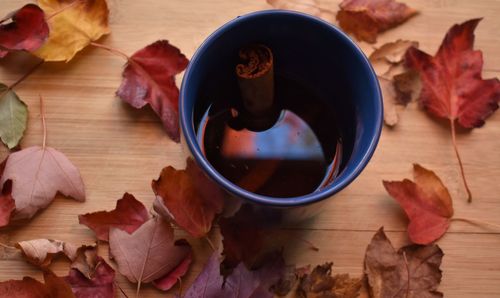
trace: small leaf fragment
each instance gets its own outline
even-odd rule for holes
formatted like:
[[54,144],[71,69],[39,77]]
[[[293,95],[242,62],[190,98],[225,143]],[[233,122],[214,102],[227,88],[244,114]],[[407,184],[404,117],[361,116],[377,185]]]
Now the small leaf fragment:
[[159,40],[136,52],[129,60],[122,74],[123,78],[122,83],[117,91],[117,95],[124,101],[128,103],[135,108],[139,109],[149,104],[151,107],[160,118],[166,131],[170,138],[176,142],[180,142],[180,135],[178,105],[179,90],[175,82],[175,76],[181,72],[187,67],[189,60],[181,53],[179,49],[172,45],[166,40]]
[[6,144],[9,149],[16,147],[21,139],[26,128],[28,117],[28,110],[26,104],[20,100],[16,93],[5,85],[0,83],[0,137],[5,145]]
[[[49,35],[49,28],[45,18],[44,12],[41,8],[34,4],[27,4],[20,9],[10,14],[7,17],[0,21],[0,58],[6,55],[9,51],[16,50],[34,51],[41,47],[47,39]],[[9,18],[12,22],[5,23]]]
[[405,4],[394,0],[344,0],[339,4],[340,9],[337,15],[337,19],[341,28],[347,32],[353,34],[357,39],[371,43],[375,43],[379,33],[385,31],[403,23],[418,13],[415,9],[409,7]]
[[418,43],[413,41],[401,40],[396,40],[398,41],[386,43],[372,53],[369,58],[372,65],[377,75],[382,93],[384,108],[384,123],[391,127],[395,126],[399,120],[399,110],[408,104],[414,94],[420,89],[419,80],[414,71],[408,70],[403,66],[404,58],[407,50],[412,46],[417,47]]
[[50,29],[50,34],[48,40],[41,48],[33,53],[46,61],[69,61],[80,51],[87,46],[93,41],[99,40],[102,36],[111,33],[108,24],[109,10],[105,0],[77,0],[73,1],[61,0],[38,0],[38,3],[48,16],[47,17]]
[[132,195],[126,192],[121,199],[117,201],[115,210],[109,211],[101,211],[79,215],[79,223],[87,226],[95,232],[98,240],[109,241],[109,232],[110,228],[118,228],[127,232],[131,233],[138,229],[141,225],[149,219],[148,211],[143,204]]
[[382,228],[380,228],[371,241],[366,250],[364,266],[369,288],[370,296],[375,298],[392,297],[406,297],[411,298],[430,297],[443,297],[443,294],[437,290],[442,278],[442,272],[440,269],[443,253],[439,246],[435,245],[429,245],[425,246],[415,245],[406,246],[396,251],[386,236]]

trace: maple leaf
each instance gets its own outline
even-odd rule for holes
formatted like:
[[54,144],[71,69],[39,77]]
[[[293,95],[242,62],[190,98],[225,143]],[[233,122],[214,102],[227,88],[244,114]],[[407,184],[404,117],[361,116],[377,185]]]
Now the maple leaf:
[[105,298],[111,298],[115,297],[115,285],[114,287],[115,271],[101,257],[95,256],[92,265],[86,264],[93,267],[90,275],[85,274],[90,273],[87,269],[85,273],[76,268],[71,268],[68,276],[64,277],[65,281],[69,284],[76,298],[92,298],[96,297]]
[[85,201],[85,192],[83,183],[79,171],[69,160],[64,154],[53,148],[33,146],[22,150],[9,155],[5,168],[3,177],[0,181],[0,186],[9,179],[13,181],[12,196],[15,201],[16,209],[13,218],[15,220],[30,218],[39,210],[47,207],[58,192],[79,201]]
[[221,213],[223,208],[223,194],[221,189],[203,173],[193,159],[187,158],[186,170],[177,170],[170,166],[163,169],[158,180],[153,180],[152,187],[156,197],[154,204],[155,211],[168,220],[174,222],[194,237],[203,237],[210,231],[215,215]]
[[179,49],[173,46],[166,40],[159,40],[138,51],[128,59],[128,62],[123,72],[123,81],[118,90],[117,94],[121,99],[137,109],[142,108],[148,103],[160,118],[166,131],[170,138],[176,142],[180,141],[179,117],[178,112],[178,104],[179,90],[175,83],[175,75],[180,73],[187,67],[189,60],[181,53]]
[[376,42],[377,35],[382,32],[392,28],[404,22],[418,13],[415,9],[409,7],[405,4],[391,0],[344,0],[339,5],[340,9],[337,15],[337,19],[341,28],[347,32],[353,34],[358,39],[372,43]]
[[444,254],[438,245],[429,245],[425,246],[413,245],[403,247],[396,252],[390,241],[387,238],[382,228],[380,228],[371,241],[366,250],[365,260],[364,265],[370,293],[370,297],[378,298],[387,297],[406,297],[410,298],[433,297],[443,297],[443,294],[437,291],[438,286],[441,281],[442,273],[439,268]]
[[131,233],[138,229],[141,225],[149,219],[148,211],[140,201],[136,200],[134,196],[126,192],[121,199],[117,201],[115,210],[109,211],[101,211],[79,215],[79,223],[87,226],[96,233],[97,239],[105,241],[108,241],[109,237],[109,231],[111,227],[119,228],[129,233]]
[[[9,51],[16,50],[34,51],[41,47],[47,39],[49,35],[49,28],[45,18],[44,11],[34,4],[28,4],[16,11],[11,13],[1,21],[0,19],[0,58],[6,55]],[[5,22],[11,18],[11,22],[5,24]]]
[[173,274],[178,278],[178,266],[185,268],[185,261],[191,262],[192,254],[190,245],[186,241],[182,240],[174,241],[174,232],[169,223],[158,217],[154,217],[143,224],[141,227],[131,234],[117,228],[111,228],[109,235],[110,251],[118,266],[118,271],[130,281],[138,284],[137,291],[139,291],[141,283],[147,283],[157,281],[162,285],[167,276]]
[[68,284],[62,279],[50,271],[44,271],[44,276],[45,284],[42,283],[30,277],[24,277],[23,280],[11,280],[0,282],[0,297],[27,298],[70,298],[75,297],[72,292]]
[[[16,244],[16,247],[20,249],[27,261],[35,265],[42,267],[48,267],[52,261],[55,256],[59,254],[63,254],[67,256],[72,261],[76,259],[79,252],[78,251],[80,248],[76,245],[62,241],[58,240],[42,239],[33,239],[35,240],[23,241]],[[88,247],[84,245],[83,248]]]
[[10,88],[5,85],[0,83],[0,137],[3,143],[5,143],[9,149],[16,147],[21,139],[26,128],[28,117],[28,110],[26,104],[20,100],[16,93]]
[[64,0],[38,0],[38,3],[47,15],[47,19],[50,29],[50,34],[48,39],[44,45],[33,53],[46,61],[69,61],[80,51],[92,42],[97,40],[103,36],[110,33],[108,22],[109,10],[105,0],[76,0],[72,1]]
[[500,82],[497,78],[483,80],[481,74],[483,63],[482,52],[478,50],[473,50],[474,36],[474,31],[481,19],[473,19],[460,24],[456,24],[449,29],[438,51],[434,57],[415,48],[410,48],[406,54],[405,59],[408,65],[418,71],[423,85],[419,101],[426,111],[438,117],[449,119],[451,128],[453,146],[459,163],[464,184],[468,194],[468,200],[471,201],[472,196],[466,181],[462,163],[457,147],[455,132],[455,122],[465,128],[471,129],[482,126],[487,118],[497,109],[500,98]]
[[406,51],[412,46],[417,47],[418,43],[413,41],[401,40],[384,44],[370,55],[369,59],[377,75],[383,96],[384,106],[384,123],[391,127],[397,124],[399,119],[398,112],[399,107],[406,106],[411,99],[414,92],[420,89],[418,77],[414,71],[408,70],[403,66],[404,58]]
[[215,251],[209,258],[202,271],[195,280],[184,296],[184,298],[209,298],[213,297],[224,298],[244,298],[257,297],[262,298],[273,297],[273,295],[268,289],[280,279],[285,269],[284,261],[280,255],[275,255],[275,259],[270,259],[264,266],[257,270],[250,271],[242,264],[236,267],[232,274],[229,277],[225,278],[219,274],[220,258],[220,252]]
[[384,186],[390,195],[395,198],[405,211],[410,220],[408,228],[408,234],[411,241],[418,244],[429,244],[440,238],[448,229],[453,212],[452,200],[447,188],[443,184],[439,177],[432,171],[426,169],[417,164],[414,164],[414,182],[407,179],[400,181],[383,181]]
[[316,0],[266,0],[268,4],[278,9],[291,10],[303,12],[312,15],[319,17],[323,19],[331,22],[335,21],[335,11],[322,7],[320,1]]

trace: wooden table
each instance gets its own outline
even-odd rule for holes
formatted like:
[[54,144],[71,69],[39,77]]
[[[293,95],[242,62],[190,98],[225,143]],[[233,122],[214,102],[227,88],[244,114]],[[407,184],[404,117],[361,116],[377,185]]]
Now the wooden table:
[[[170,141],[164,132],[156,116],[148,109],[137,111],[124,104],[114,94],[120,83],[123,60],[99,49],[87,48],[70,63],[47,63],[16,88],[16,92],[28,104],[30,112],[29,125],[22,143],[23,147],[42,144],[38,94],[45,98],[48,130],[48,144],[62,151],[79,167],[86,185],[87,202],[80,203],[60,197],[28,223],[18,224],[0,231],[0,243],[10,243],[37,238],[59,239],[77,243],[94,241],[93,232],[78,223],[77,214],[114,208],[115,203],[127,190],[149,206],[154,197],[149,184],[165,165],[184,166],[181,146]],[[430,118],[413,103],[403,114],[400,123],[393,129],[384,128],[378,148],[370,163],[359,178],[326,205],[322,214],[298,227],[291,227],[285,232],[296,233],[321,249],[315,252],[300,244],[287,253],[287,261],[299,264],[317,264],[334,260],[335,272],[360,275],[366,246],[377,229],[383,225],[396,248],[408,242],[406,232],[407,219],[401,209],[383,188],[381,180],[411,177],[411,164],[417,162],[436,171],[443,179],[454,199],[456,216],[479,219],[500,225],[500,112],[492,116],[484,127],[458,136],[458,142],[474,199],[473,204],[467,204],[451,142],[449,129]],[[190,57],[208,34],[234,17],[252,11],[271,8],[264,0],[168,0],[148,0],[134,1],[110,0],[112,35],[101,40],[130,54],[158,39],[168,39]],[[378,45],[401,38],[419,41],[423,50],[434,54],[450,25],[476,17],[484,17],[477,30],[476,47],[483,51],[485,63],[483,74],[486,78],[500,76],[500,0],[406,0],[408,4],[422,12],[405,24],[380,36]],[[448,297],[500,297],[500,231],[454,221],[446,235],[438,242],[445,254],[443,261],[443,279],[440,289]],[[26,275],[42,277],[37,269],[21,260],[17,254],[0,249],[0,280],[19,279]],[[21,61],[15,57],[0,63],[0,81],[7,84],[14,82],[29,68],[33,61]],[[182,282],[186,288],[200,271],[211,250],[204,240],[191,240],[196,252],[196,259],[191,271]],[[2,0],[1,16],[23,5],[22,0]],[[165,297],[162,293],[146,285],[141,292],[143,297]],[[117,283],[132,297],[135,287],[120,276]],[[53,267],[57,275],[67,274],[67,262],[57,261]],[[339,1],[318,1],[336,11]],[[0,145],[0,159],[9,152]],[[101,254],[107,255],[107,247],[100,247]],[[369,51],[372,47],[363,43],[363,48]],[[217,238],[217,229],[210,237]]]

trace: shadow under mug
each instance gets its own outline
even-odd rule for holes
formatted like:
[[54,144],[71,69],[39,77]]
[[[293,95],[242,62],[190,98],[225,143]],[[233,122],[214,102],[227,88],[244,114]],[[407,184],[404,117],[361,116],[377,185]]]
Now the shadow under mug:
[[[367,164],[375,150],[382,129],[383,109],[381,93],[376,76],[367,58],[352,40],[336,27],[318,18],[297,12],[277,10],[269,10],[251,13],[237,18],[225,24],[208,37],[195,53],[185,73],[181,87],[179,107],[183,139],[195,161],[206,174],[229,194],[234,203],[249,203],[259,212],[267,215],[265,220],[274,223],[281,223],[285,221],[298,221],[311,217],[317,213],[322,202],[344,188],[358,176]],[[260,43],[268,46],[272,49],[275,59],[275,73],[289,73],[314,89],[336,109],[337,121],[336,125],[342,133],[343,150],[342,159],[337,177],[327,185],[307,195],[287,198],[275,198],[253,193],[239,187],[220,174],[205,157],[196,136],[197,129],[201,116],[205,111],[203,107],[199,107],[201,98],[205,93],[217,93],[231,86],[238,86],[234,70],[238,60],[238,50],[244,46],[253,43]]]

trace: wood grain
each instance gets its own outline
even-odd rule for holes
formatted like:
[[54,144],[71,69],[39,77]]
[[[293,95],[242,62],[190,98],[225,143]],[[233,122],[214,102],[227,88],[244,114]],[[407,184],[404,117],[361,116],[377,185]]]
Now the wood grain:
[[[29,126],[22,142],[23,147],[40,144],[42,140],[38,96],[42,93],[46,104],[48,132],[48,144],[64,152],[80,169],[87,188],[87,202],[79,203],[60,197],[47,209],[27,223],[19,223],[8,229],[0,230],[0,242],[9,243],[36,238],[54,238],[78,243],[94,241],[94,236],[87,228],[78,224],[77,215],[86,212],[112,208],[125,191],[132,193],[146,204],[150,204],[154,197],[149,184],[165,165],[183,166],[182,148],[168,139],[154,114],[148,109],[136,111],[121,103],[114,94],[120,83],[123,60],[99,49],[87,48],[70,63],[45,64],[15,90],[28,105],[30,113]],[[436,171],[443,179],[452,193],[457,217],[475,218],[500,225],[500,113],[494,114],[483,128],[459,134],[458,142],[474,199],[473,204],[467,205],[451,143],[449,128],[435,121],[413,104],[402,115],[400,123],[393,129],[384,128],[378,149],[369,165],[356,181],[329,201],[322,214],[310,221],[285,231],[299,235],[320,248],[319,252],[309,251],[306,245],[296,245],[287,253],[289,262],[301,264],[315,264],[333,260],[337,271],[361,275],[364,251],[371,237],[380,226],[384,226],[397,247],[408,242],[404,232],[407,222],[402,211],[383,189],[381,180],[411,177],[411,164],[417,162]],[[112,12],[111,21],[112,34],[101,42],[119,48],[129,54],[158,39],[168,39],[190,57],[205,38],[219,26],[241,14],[271,7],[263,0],[168,0],[147,0],[137,1],[109,0]],[[477,17],[484,17],[476,32],[476,47],[482,49],[485,62],[484,77],[498,77],[500,73],[500,2],[496,0],[407,0],[408,4],[420,10],[420,14],[405,24],[381,35],[377,45],[400,38],[418,40],[423,50],[434,54],[448,28],[453,24]],[[500,230],[454,221],[449,232],[439,243],[445,252],[441,290],[449,297],[500,297]],[[29,275],[41,277],[36,268],[23,262],[16,253],[0,248],[0,281]],[[11,84],[35,62],[24,55],[14,55],[0,63],[0,82]],[[182,287],[187,287],[200,271],[211,249],[204,240],[193,240],[197,258]],[[19,0],[2,0],[1,16],[25,4]],[[117,281],[129,296],[135,295],[134,287],[121,276]],[[142,297],[165,297],[163,293],[146,286],[142,292]],[[67,263],[59,261],[53,267],[60,276],[67,273]],[[335,11],[339,1],[321,0],[321,5]],[[5,147],[0,147],[0,159],[8,154]],[[360,44],[367,53],[372,50],[372,45]],[[108,247],[102,246],[101,251],[106,255]],[[211,237],[217,241],[217,229]]]

